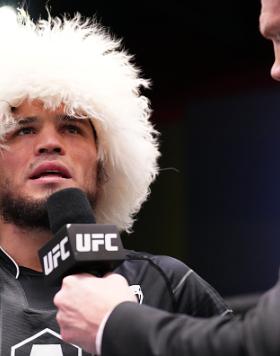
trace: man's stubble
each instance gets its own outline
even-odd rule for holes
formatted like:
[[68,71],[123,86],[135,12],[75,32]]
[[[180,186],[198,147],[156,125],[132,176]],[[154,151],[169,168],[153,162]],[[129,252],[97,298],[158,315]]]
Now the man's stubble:
[[[50,188],[43,199],[35,199],[31,197],[18,194],[10,189],[11,186],[7,180],[0,188],[0,215],[5,223],[13,224],[19,228],[46,231],[50,230],[47,208],[47,200],[50,195],[59,189]],[[92,191],[87,191],[86,195],[93,209],[96,203],[96,193]]]

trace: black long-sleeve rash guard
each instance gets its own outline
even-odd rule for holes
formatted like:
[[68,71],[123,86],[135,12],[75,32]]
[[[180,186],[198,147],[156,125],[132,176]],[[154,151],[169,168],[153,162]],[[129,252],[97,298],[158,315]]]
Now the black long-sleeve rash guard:
[[[55,317],[56,311],[53,301],[54,294],[60,289],[60,284],[51,286],[46,283],[43,274],[29,269],[20,267],[0,249],[0,293],[1,313],[0,354],[4,356],[87,356],[88,354],[76,346],[63,342],[60,337],[59,330]],[[121,274],[127,279],[129,284],[137,287],[140,297],[144,304],[171,312],[182,313],[200,317],[208,317],[219,314],[227,314],[229,318],[230,312],[217,292],[183,263],[175,259],[164,256],[154,256],[144,253],[127,251],[127,259],[114,271]]]

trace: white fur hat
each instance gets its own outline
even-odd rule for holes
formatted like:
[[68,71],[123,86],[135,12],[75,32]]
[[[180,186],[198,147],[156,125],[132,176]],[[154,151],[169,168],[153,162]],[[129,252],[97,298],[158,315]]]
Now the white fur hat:
[[139,76],[139,71],[131,62],[131,57],[120,46],[120,41],[115,39],[93,21],[88,20],[82,21],[78,14],[72,19],[51,18],[34,23],[23,10],[18,10],[17,16],[7,25],[1,27],[1,14],[0,16],[0,110],[2,126],[0,122],[0,139],[6,133],[10,118],[10,106],[17,106],[24,100],[40,99],[47,108],[54,109],[63,102],[67,113],[75,116],[91,118],[97,132],[98,140],[98,153],[108,178],[101,188],[95,211],[97,223],[115,224],[120,230],[129,231],[133,223],[133,218],[149,194],[149,187],[158,172],[157,159],[159,155],[157,140],[157,133],[149,121],[150,111],[148,99],[139,93],[140,86],[147,87],[149,82]]

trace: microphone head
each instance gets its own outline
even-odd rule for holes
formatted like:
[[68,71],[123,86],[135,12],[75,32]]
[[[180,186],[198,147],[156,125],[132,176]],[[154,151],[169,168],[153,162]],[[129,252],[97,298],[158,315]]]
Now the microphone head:
[[87,198],[85,193],[81,190],[77,188],[68,188],[66,189],[60,190],[54,193],[48,198],[47,203],[47,208],[49,220],[50,228],[53,234],[57,233],[58,230],[65,225],[70,224],[95,224],[95,219],[93,215],[92,208]]

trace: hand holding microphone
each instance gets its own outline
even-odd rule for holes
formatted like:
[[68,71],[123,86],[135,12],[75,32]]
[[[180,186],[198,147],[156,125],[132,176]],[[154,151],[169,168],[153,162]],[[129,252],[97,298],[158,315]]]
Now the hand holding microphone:
[[81,274],[64,277],[61,290],[54,297],[54,302],[58,309],[57,318],[60,328],[61,335],[64,341],[76,344],[80,346],[86,351],[92,354],[96,352],[95,348],[96,342],[96,336],[100,325],[106,316],[119,304],[126,301],[136,302],[136,297],[129,287],[125,278],[117,274],[109,274],[102,278],[98,278],[88,274]]
[[63,340],[79,345],[86,351],[91,353],[95,353],[95,339],[97,330],[102,319],[109,312],[118,304],[123,301],[136,301],[135,297],[129,288],[125,278],[117,274],[113,274],[97,279],[111,271],[125,259],[125,253],[117,229],[114,225],[102,225],[96,224],[91,207],[85,195],[80,189],[68,188],[57,192],[50,196],[47,202],[50,228],[54,236],[39,252],[40,259],[44,273],[48,282],[51,283],[58,280],[62,280],[62,287],[55,297],[54,302],[58,309],[57,318]]

